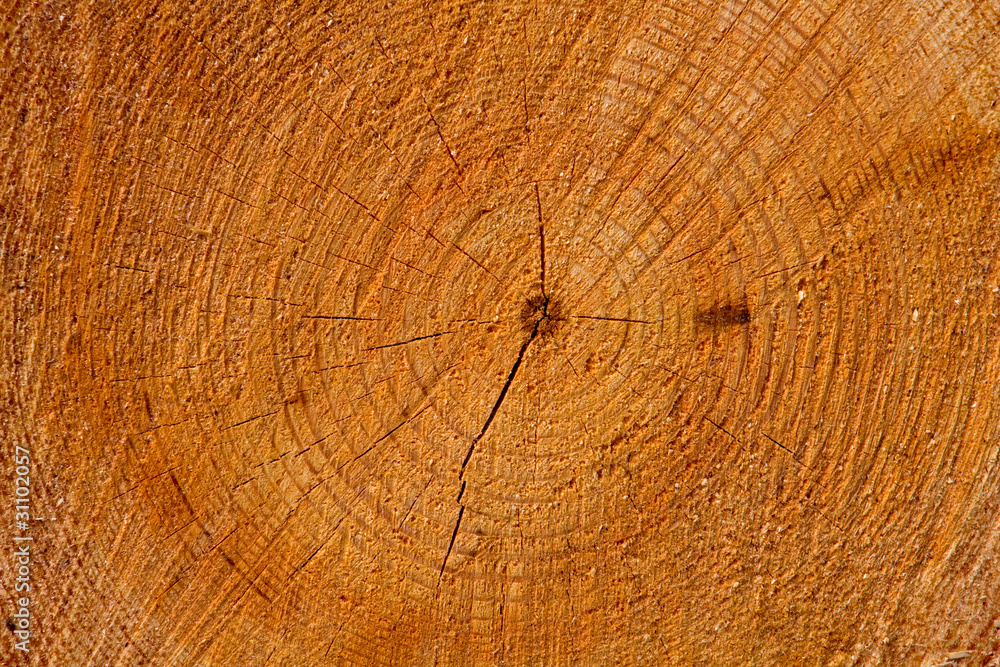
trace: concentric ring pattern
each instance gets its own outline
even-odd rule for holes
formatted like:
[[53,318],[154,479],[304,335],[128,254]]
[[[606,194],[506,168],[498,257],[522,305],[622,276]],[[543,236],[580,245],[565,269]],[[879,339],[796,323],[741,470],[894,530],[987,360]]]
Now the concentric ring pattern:
[[733,2],[280,4],[57,4],[9,10],[3,111],[11,157],[4,158],[4,277],[18,293],[3,306],[10,354],[7,422],[40,453],[40,501],[54,515],[47,537],[43,648],[66,664],[289,665],[352,664],[933,664],[960,650],[988,665],[998,649],[998,324],[998,7],[982,2]]

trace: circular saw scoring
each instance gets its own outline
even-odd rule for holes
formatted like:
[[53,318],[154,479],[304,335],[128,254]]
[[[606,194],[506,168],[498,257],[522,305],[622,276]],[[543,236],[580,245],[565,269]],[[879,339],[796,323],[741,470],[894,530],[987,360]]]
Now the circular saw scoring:
[[34,451],[37,511],[55,517],[38,528],[38,650],[55,664],[212,665],[999,664],[1000,532],[1000,325],[1000,137],[996,120],[1000,11],[994,2],[795,3],[661,1],[598,4],[414,3],[157,5],[52,3],[9,10],[2,115],[11,153],[3,159],[4,279],[14,290],[1,311],[8,332],[4,415],[13,438]]

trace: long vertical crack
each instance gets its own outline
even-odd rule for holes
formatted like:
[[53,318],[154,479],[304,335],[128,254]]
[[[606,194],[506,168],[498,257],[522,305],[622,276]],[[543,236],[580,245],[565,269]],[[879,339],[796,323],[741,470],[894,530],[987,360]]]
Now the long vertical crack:
[[496,416],[512,384],[530,345],[538,336],[541,323],[549,317],[548,311],[549,299],[545,292],[545,256],[544,231],[538,187],[536,182],[535,187],[539,221],[540,249],[540,277],[543,300],[541,304],[542,314],[537,320],[529,337],[523,344],[494,405],[481,430],[473,440],[462,463],[459,475],[462,484],[456,500],[460,508],[446,554],[440,569],[439,580],[443,577],[446,565],[454,546],[466,506],[462,501],[467,482],[464,478],[464,473],[478,443],[485,435]]
[[539,226],[540,248],[540,274],[541,292],[547,306],[548,297],[546,292],[545,279],[546,266],[545,265],[545,247],[544,224],[540,199],[540,195],[537,181],[534,185],[538,219]]
[[468,451],[466,456],[463,461],[459,477],[461,480],[463,478],[465,469],[471,458],[477,443],[483,438],[494,419],[512,384],[517,372],[523,361],[524,356],[528,348],[537,336],[540,323],[545,318],[541,318],[536,323],[530,337],[522,346],[519,352],[518,356],[509,373],[506,381],[491,411],[480,432],[473,440]]
[[458,515],[449,546],[442,564],[439,577],[440,581],[453,548],[465,510],[465,505],[462,501],[467,482],[463,478],[465,469],[473,454],[475,447],[487,432],[505,398],[522,363],[527,349],[537,336],[540,323],[549,316],[545,314],[535,324],[532,333],[526,342],[522,345],[517,358],[510,371],[501,392],[480,432],[473,440],[463,461],[459,476],[462,481],[462,485],[456,500],[460,506]]

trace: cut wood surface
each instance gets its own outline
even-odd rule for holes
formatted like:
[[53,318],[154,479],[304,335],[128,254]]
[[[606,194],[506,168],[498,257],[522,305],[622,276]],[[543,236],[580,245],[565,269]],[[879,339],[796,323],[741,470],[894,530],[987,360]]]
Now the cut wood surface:
[[[1000,4],[982,0],[503,2],[30,2],[6,0],[0,36],[0,272],[3,613],[7,621],[0,663],[13,666],[614,665],[1000,665]],[[17,548],[30,542],[30,651],[17,649]],[[30,524],[15,523],[16,447],[30,451]]]

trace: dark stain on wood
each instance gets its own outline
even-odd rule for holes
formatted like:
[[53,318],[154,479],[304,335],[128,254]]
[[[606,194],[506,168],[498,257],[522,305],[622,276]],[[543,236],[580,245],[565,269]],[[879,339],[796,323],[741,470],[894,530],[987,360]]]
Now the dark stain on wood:
[[716,328],[726,328],[745,324],[751,322],[751,314],[746,304],[723,304],[699,310],[696,316],[696,320],[699,324]]

